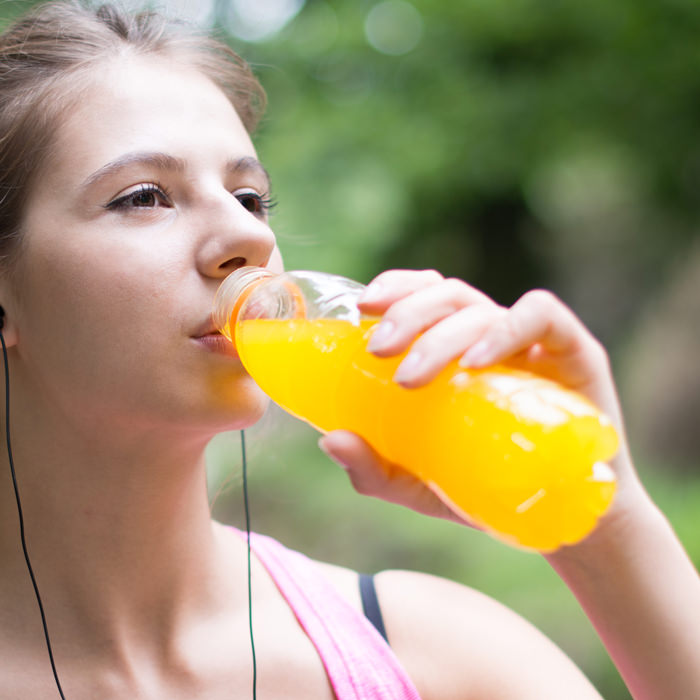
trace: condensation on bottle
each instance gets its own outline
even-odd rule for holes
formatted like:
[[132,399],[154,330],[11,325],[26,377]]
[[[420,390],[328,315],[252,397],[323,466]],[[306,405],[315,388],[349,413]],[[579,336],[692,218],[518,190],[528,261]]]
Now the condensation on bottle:
[[548,379],[504,365],[468,370],[453,362],[426,386],[409,390],[391,380],[404,355],[380,359],[365,349],[379,318],[361,315],[356,303],[365,286],[343,277],[312,271],[296,271],[274,274],[263,268],[244,267],[225,278],[217,294],[213,314],[218,328],[235,344],[243,365],[262,390],[283,408],[323,432],[344,428],[362,436],[379,454],[420,478],[456,513],[509,545],[546,552],[580,541],[591,532],[614,498],[617,482],[606,462],[616,453],[619,439],[609,419],[587,398]]

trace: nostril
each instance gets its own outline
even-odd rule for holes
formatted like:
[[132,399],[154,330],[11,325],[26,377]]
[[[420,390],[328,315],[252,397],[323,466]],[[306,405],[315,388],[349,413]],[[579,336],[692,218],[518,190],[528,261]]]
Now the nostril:
[[241,267],[245,266],[248,263],[245,257],[238,256],[228,260],[220,265],[220,270],[230,271],[234,271]]

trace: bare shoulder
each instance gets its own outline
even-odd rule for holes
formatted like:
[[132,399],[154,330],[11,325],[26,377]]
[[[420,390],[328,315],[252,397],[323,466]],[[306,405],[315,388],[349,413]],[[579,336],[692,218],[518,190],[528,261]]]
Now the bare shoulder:
[[[443,578],[416,572],[390,570],[375,575],[377,592],[390,644],[419,691],[423,700],[467,700],[488,698],[492,700],[561,700],[600,700],[600,696],[578,668],[557,646],[531,624],[513,611],[479,591]],[[353,607],[361,610],[357,572],[339,566],[318,562],[324,575]]]
[[466,586],[431,575],[404,571],[386,571],[376,576],[376,585],[387,633],[392,647],[421,693],[423,700],[464,700],[487,697],[491,700],[566,698],[573,700],[600,700],[600,696],[572,661],[540,631],[514,612],[486,595]]

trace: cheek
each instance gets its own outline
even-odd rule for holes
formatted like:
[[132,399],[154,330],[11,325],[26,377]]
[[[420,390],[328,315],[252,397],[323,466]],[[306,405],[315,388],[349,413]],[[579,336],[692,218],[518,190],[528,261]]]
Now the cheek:
[[278,246],[275,245],[268,264],[268,268],[275,273],[280,273],[284,271],[284,264],[282,256]]
[[63,355],[63,365],[71,358],[85,370],[102,365],[122,364],[134,356],[134,347],[151,347],[162,336],[164,323],[173,313],[173,290],[178,287],[177,268],[153,255],[123,247],[111,250],[70,251],[66,245],[62,251],[36,250],[31,257],[31,266],[25,271],[19,305],[18,343],[27,345],[35,352],[44,354],[49,351]]
[[182,343],[172,319],[176,314],[168,287],[168,273],[158,273],[157,284],[153,280],[156,271],[151,270],[151,275],[131,274],[143,271],[132,265],[124,266],[111,264],[107,270],[97,264],[87,269],[72,270],[66,266],[52,270],[43,266],[36,269],[24,303],[16,349],[33,386],[51,398],[51,404],[87,424],[107,418],[111,421],[149,420],[167,410],[176,413],[189,403],[180,395],[185,392],[171,377],[179,374],[178,355]]
[[120,312],[127,315],[131,308],[146,307],[149,299],[162,297],[170,291],[175,277],[182,268],[186,253],[165,241],[144,237],[117,237],[97,231],[94,236],[68,235],[51,239],[28,250],[26,272],[25,298],[34,302],[49,298],[63,307],[58,311],[69,311],[82,308],[84,313]]

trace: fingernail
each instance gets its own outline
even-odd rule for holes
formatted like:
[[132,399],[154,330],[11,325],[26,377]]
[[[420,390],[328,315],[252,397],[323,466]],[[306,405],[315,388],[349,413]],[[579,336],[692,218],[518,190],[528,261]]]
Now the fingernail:
[[318,446],[325,454],[329,455],[329,451],[325,443],[325,436],[322,436],[318,441]]
[[422,363],[423,359],[422,355],[416,352],[410,352],[400,364],[394,375],[394,381],[401,383],[411,381],[417,376],[419,368]]
[[382,285],[377,282],[371,282],[365,289],[362,293],[359,298],[359,303],[370,303],[380,298],[382,294],[383,290]]
[[489,364],[493,358],[493,347],[488,341],[484,340],[478,342],[466,351],[459,361],[459,366],[464,367],[479,367]]
[[395,329],[395,324],[391,321],[387,320],[383,320],[378,325],[372,335],[367,346],[367,350],[371,352],[381,349],[385,346],[390,338],[393,334]]

